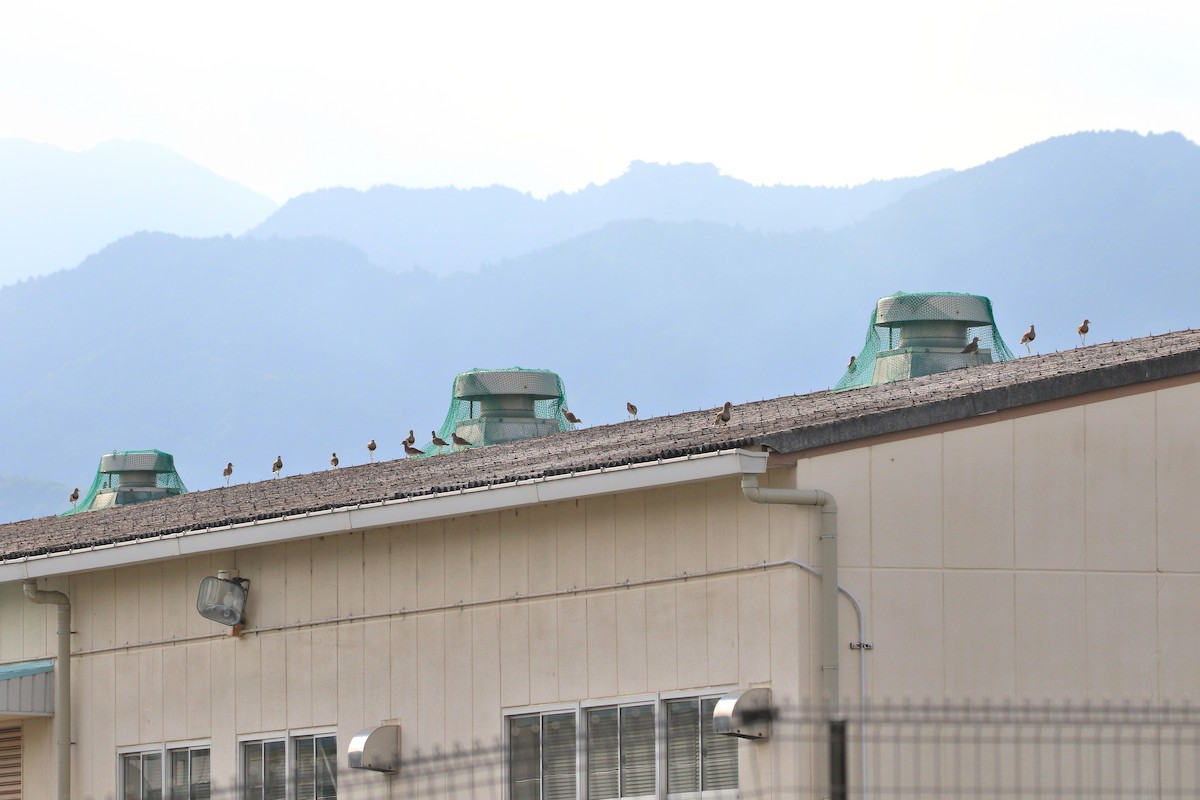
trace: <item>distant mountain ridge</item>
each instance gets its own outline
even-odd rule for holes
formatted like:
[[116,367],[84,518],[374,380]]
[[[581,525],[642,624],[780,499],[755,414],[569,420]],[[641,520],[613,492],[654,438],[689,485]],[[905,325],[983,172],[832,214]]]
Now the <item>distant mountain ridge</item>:
[[0,139],[0,285],[74,266],[112,241],[140,230],[159,230],[187,236],[211,236],[241,233],[266,218],[277,207],[273,201],[165,149],[142,142],[111,141],[78,153],[20,139]]
[[556,193],[542,200],[506,187],[421,189],[381,186],[365,191],[341,188],[320,190],[293,198],[249,234],[255,237],[331,236],[359,247],[377,264],[398,272],[415,267],[440,275],[469,270],[550,246],[621,220],[643,219],[661,222],[709,222],[767,232],[793,232],[808,229],[835,229],[855,222],[901,198],[907,191],[936,182],[951,171],[842,188],[794,186],[755,186],[722,174],[711,164],[664,165],[635,161],[621,177],[571,193]]
[[1142,136],[1118,132],[1064,136],[929,183],[842,229],[768,232],[714,222],[622,220],[470,273],[445,276],[383,269],[359,247],[330,238],[187,238],[141,233],[116,242],[74,269],[0,290],[0,375],[11,389],[0,394],[0,474],[34,476],[69,487],[90,481],[99,454],[113,448],[158,448],[172,452],[189,489],[217,486],[225,462],[235,462],[234,481],[268,479],[274,456],[283,455],[286,473],[323,469],[335,449],[345,465],[366,461],[365,441],[376,438],[381,459],[400,457],[399,440],[411,426],[421,434],[442,422],[455,373],[474,367],[522,366],[555,369],[565,380],[570,406],[590,425],[621,421],[628,400],[650,416],[833,386],[860,345],[876,299],[899,289],[965,291],[989,296],[1011,347],[1032,321],[1038,327],[1035,353],[1076,346],[1075,326],[1091,318],[1093,342],[1200,325],[1193,298],[1200,294],[1200,233],[1193,220],[1200,203],[1200,147],[1177,135]]

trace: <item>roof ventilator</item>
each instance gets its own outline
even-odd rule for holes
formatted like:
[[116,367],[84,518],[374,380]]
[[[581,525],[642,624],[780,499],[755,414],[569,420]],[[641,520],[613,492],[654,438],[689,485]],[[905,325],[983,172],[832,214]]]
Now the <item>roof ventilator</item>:
[[172,455],[158,450],[134,450],[130,451],[116,451],[102,455],[96,476],[87,494],[79,500],[74,508],[61,515],[68,515],[118,506],[129,505],[186,493],[186,489],[175,467]]

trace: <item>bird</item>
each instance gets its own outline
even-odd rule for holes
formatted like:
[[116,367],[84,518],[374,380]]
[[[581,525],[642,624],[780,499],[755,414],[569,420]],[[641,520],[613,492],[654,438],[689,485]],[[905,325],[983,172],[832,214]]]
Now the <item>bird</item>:
[[409,434],[407,438],[403,440],[403,443],[410,446],[415,445],[415,440],[416,438],[413,430],[410,428]]
[[374,454],[377,447],[375,440],[373,438],[367,443],[367,448],[369,452],[369,459],[372,463]]
[[567,422],[574,424],[579,424],[583,421],[577,417],[574,413],[564,407],[562,410],[563,415]]
[[1089,331],[1090,320],[1085,319],[1081,325],[1077,329],[1077,333],[1079,334],[1081,341],[1081,345],[1086,345],[1086,336]]
[[80,497],[80,490],[77,486],[70,495],[69,500],[74,508]]
[[978,357],[979,337],[975,336],[972,340],[961,352],[965,354],[970,354],[975,362],[978,363]]
[[727,400],[723,406],[721,411],[716,414],[713,424],[716,425],[722,425],[726,424],[730,421],[733,404]]
[[432,440],[431,440],[433,445],[440,447],[445,447],[450,444],[438,436],[437,431],[431,431]]
[[331,468],[336,469],[339,464],[339,460],[336,453],[337,452],[333,452],[331,456],[330,461]]
[[272,469],[273,477],[278,477],[278,473],[282,471],[283,465],[281,456],[277,456],[277,457],[273,464]]
[[457,446],[463,447],[472,445],[470,441],[460,436],[456,432],[452,432],[452,443]]
[[409,444],[405,443],[404,446],[404,451],[407,456],[414,456],[425,455],[424,451],[420,450]]
[[856,356],[852,355],[850,358],[846,368],[847,370],[853,372],[856,368]]
[[1036,337],[1035,326],[1031,324],[1030,328],[1021,338],[1020,343],[1025,345],[1027,349],[1027,354],[1031,354],[1030,343],[1033,342]]
[[227,486],[229,485],[229,480],[233,472],[233,466],[232,462],[229,462],[223,471],[223,475]]
[[636,405],[630,402],[626,402],[626,407],[627,411],[631,418],[636,418],[638,414],[638,410]]

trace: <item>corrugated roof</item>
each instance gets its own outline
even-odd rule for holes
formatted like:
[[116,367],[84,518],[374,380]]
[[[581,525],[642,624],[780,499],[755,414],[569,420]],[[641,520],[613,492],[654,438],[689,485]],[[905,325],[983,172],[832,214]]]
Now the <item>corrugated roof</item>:
[[0,525],[0,559],[7,560],[80,548],[406,497],[426,495],[740,447],[765,446],[777,452],[795,452],[1056,399],[1163,378],[1200,373],[1200,331],[1191,330],[1029,357],[840,393],[824,391],[736,405],[729,425],[713,426],[714,409],[594,427],[544,437],[415,460],[403,459],[196,492],[171,498],[66,517],[51,517]]

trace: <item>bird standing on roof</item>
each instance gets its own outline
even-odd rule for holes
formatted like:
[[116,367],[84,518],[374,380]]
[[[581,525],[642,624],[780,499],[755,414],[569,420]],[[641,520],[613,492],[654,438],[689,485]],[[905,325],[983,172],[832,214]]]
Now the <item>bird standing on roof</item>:
[[636,405],[627,401],[626,408],[630,418],[636,419],[638,414],[638,410]]
[[1086,336],[1089,331],[1090,320],[1085,319],[1081,325],[1077,328],[1077,332],[1080,337],[1081,345],[1086,346]]
[[414,431],[410,428],[409,434],[407,438],[403,440],[403,444],[406,444],[410,446],[415,445],[415,436]]
[[375,440],[373,438],[367,443],[367,448],[369,452],[369,458],[370,462],[373,462],[374,453],[377,447]]
[[1030,328],[1021,338],[1020,343],[1025,345],[1027,349],[1027,355],[1031,354],[1030,343],[1033,342],[1036,337],[1035,326],[1031,324]]
[[715,415],[713,425],[722,425],[726,424],[730,421],[733,404],[727,400],[723,406],[721,411]]
[[437,431],[431,431],[431,440],[433,445],[440,447],[446,447],[450,444],[438,436]]
[[574,424],[580,424],[582,421],[574,413],[564,407],[562,410],[563,415],[567,422]]
[[456,432],[452,432],[452,440],[453,445],[461,447],[471,446],[471,442],[463,437],[459,436]]
[[231,476],[233,472],[233,466],[232,462],[229,462],[223,471],[223,475],[227,486],[229,485],[229,481]]
[[849,360],[846,367],[847,371],[853,372],[856,368],[856,356],[852,355]]
[[411,445],[406,443],[404,446],[404,451],[407,456],[416,456],[425,455],[424,451],[418,449]]
[[77,486],[70,495],[69,500],[73,507],[76,505],[80,497],[80,490]]
[[337,456],[336,452],[333,452],[331,456],[330,461],[331,468],[336,469],[339,464],[339,460]]
[[283,464],[281,456],[277,456],[277,457],[273,464],[272,469],[273,477],[277,478],[283,467]]
[[978,357],[979,337],[975,336],[972,340],[961,352],[972,356],[972,360],[978,365]]

